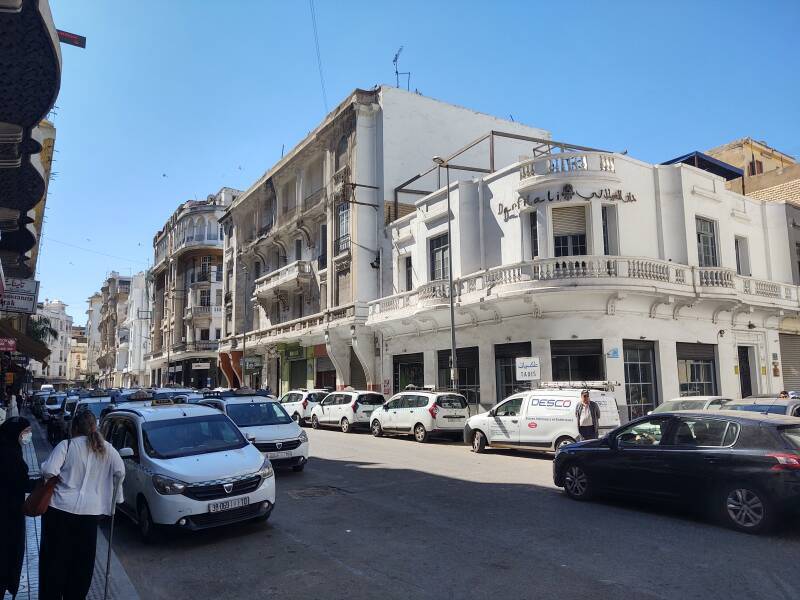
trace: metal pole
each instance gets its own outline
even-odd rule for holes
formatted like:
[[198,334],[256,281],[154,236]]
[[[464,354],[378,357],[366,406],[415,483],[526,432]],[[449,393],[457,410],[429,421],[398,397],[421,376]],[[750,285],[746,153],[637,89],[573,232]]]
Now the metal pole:
[[242,376],[241,387],[247,387],[246,382],[246,346],[247,324],[247,277],[248,273],[246,265],[242,265],[244,276],[243,308],[243,331],[242,354],[241,372]]
[[458,384],[458,379],[455,330],[454,311],[453,263],[452,258],[453,245],[452,228],[452,221],[450,189],[449,164],[446,164],[447,206],[448,218],[447,222],[448,240],[448,275],[449,297],[450,329],[451,344],[450,367],[451,387],[456,391]]
[[120,483],[122,479],[117,473],[113,477],[113,487],[110,525],[108,543],[105,577],[104,600],[107,600],[108,596],[110,576],[110,568],[113,537],[118,489]]

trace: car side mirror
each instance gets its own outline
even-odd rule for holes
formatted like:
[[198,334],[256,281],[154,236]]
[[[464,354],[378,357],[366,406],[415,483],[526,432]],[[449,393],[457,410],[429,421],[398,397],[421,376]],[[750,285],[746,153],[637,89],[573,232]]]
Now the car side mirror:
[[255,436],[251,434],[246,434],[246,439],[249,443],[254,444],[256,440]]
[[488,411],[488,416],[491,417],[495,417],[496,415],[496,410],[494,409],[492,409]]
[[132,459],[134,456],[134,450],[128,447],[126,447],[121,449],[118,452],[120,456],[123,460],[126,459]]

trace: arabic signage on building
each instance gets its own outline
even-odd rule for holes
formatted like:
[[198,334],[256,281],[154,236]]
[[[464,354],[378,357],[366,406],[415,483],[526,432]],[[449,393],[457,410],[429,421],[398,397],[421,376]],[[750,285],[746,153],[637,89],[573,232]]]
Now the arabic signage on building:
[[194,362],[196,363],[192,363],[191,368],[193,370],[206,370],[210,369],[211,365],[210,362]]
[[516,357],[516,380],[521,381],[531,381],[540,379],[540,362],[539,357]]
[[518,216],[519,212],[525,208],[544,203],[567,201],[578,199],[586,201],[597,198],[603,201],[628,203],[638,201],[632,192],[624,192],[620,189],[613,190],[609,188],[602,188],[584,195],[574,189],[573,184],[564,184],[560,191],[547,190],[545,194],[539,196],[525,195],[509,205],[498,203],[497,214],[503,216],[505,222],[512,218]]
[[12,338],[0,338],[0,352],[16,352],[16,339]]
[[39,286],[39,282],[33,279],[19,279],[10,277],[5,279],[5,292],[0,300],[0,310],[8,312],[32,314],[36,313],[36,307],[38,296]]

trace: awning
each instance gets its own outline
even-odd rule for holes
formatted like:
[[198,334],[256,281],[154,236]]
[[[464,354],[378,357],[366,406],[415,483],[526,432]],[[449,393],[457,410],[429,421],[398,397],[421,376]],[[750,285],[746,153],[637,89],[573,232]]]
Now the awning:
[[14,338],[17,342],[17,351],[39,362],[44,362],[46,358],[50,355],[50,350],[46,345],[15,329],[8,320],[0,320],[0,337]]

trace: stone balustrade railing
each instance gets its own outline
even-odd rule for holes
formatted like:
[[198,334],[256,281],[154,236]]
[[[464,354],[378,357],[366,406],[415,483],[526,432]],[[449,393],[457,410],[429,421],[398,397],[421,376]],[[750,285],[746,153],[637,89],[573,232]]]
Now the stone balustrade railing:
[[612,154],[596,152],[570,152],[549,155],[528,160],[520,163],[520,179],[528,179],[536,176],[566,174],[573,174],[577,172],[593,171],[611,173],[615,173],[615,158]]
[[312,262],[299,260],[284,266],[255,280],[255,290],[256,294],[267,291],[283,283],[294,280],[299,278],[310,277],[312,273]]

